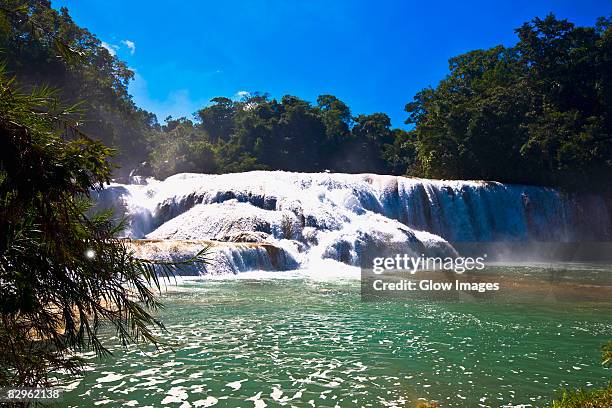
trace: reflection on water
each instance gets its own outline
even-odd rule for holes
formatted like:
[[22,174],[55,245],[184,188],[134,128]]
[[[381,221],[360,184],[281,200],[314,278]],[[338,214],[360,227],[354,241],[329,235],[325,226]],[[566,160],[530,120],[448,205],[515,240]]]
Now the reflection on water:
[[[348,407],[414,406],[419,398],[438,400],[442,407],[497,407],[507,404],[530,404],[540,407],[560,387],[594,387],[602,385],[612,378],[611,370],[603,368],[599,361],[599,347],[612,336],[612,303],[608,301],[575,302],[553,297],[523,301],[393,300],[378,302],[360,302],[360,281],[353,279],[314,279],[304,275],[288,273],[292,279],[276,279],[270,274],[258,278],[185,281],[165,295],[166,308],[159,314],[169,331],[161,335],[173,348],[158,352],[131,347],[122,349],[110,332],[106,337],[115,356],[100,361],[90,354],[84,355],[92,365],[82,379],[64,379],[71,390],[64,395],[63,406],[242,407],[286,406]],[[508,276],[526,277],[551,272],[549,267],[498,267],[488,272]],[[591,268],[579,274],[591,283],[611,282],[610,268]]]

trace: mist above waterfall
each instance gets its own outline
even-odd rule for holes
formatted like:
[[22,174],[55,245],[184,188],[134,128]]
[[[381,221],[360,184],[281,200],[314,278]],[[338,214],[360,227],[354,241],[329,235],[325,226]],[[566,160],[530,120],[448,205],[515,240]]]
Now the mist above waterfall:
[[[293,173],[278,171],[253,171],[255,172],[214,175],[183,173],[161,181],[149,180],[147,184],[131,185],[112,184],[98,194],[99,206],[112,207],[120,214],[129,217],[126,237],[162,240],[204,240],[271,244],[283,251],[287,263],[305,267],[322,259],[330,259],[350,265],[358,265],[360,253],[368,245],[405,244],[405,251],[417,254],[450,254],[455,251],[449,242],[486,242],[490,243],[544,241],[562,242],[610,240],[611,225],[610,212],[603,197],[595,195],[566,194],[551,188],[513,185],[476,181],[444,181],[366,174]],[[248,264],[238,269],[253,269]]]

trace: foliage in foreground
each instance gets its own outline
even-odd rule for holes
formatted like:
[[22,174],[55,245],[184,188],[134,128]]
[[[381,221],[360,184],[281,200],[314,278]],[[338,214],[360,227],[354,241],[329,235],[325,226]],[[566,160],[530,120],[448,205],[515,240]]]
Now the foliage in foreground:
[[[124,343],[141,340],[156,341],[153,329],[164,327],[149,312],[161,306],[154,295],[160,287],[158,272],[170,274],[181,265],[163,264],[135,258],[126,242],[114,238],[123,225],[112,222],[110,214],[90,215],[89,192],[109,181],[112,169],[107,161],[112,151],[100,143],[88,139],[71,125],[72,110],[60,107],[49,88],[38,89],[29,94],[22,94],[16,91],[2,69],[0,73],[0,232],[0,382],[0,386],[44,386],[49,384],[49,371],[60,369],[74,372],[79,370],[80,362],[71,352],[82,349],[93,350],[100,354],[107,352],[96,334],[103,321],[114,325],[118,336]],[[194,261],[203,261],[200,253]]]
[[559,399],[553,401],[551,408],[608,408],[612,407],[612,382],[606,388],[595,390],[586,390],[582,389],[574,390],[565,390]]
[[603,364],[612,367],[612,340],[609,340],[602,348],[602,356]]
[[[559,398],[552,402],[551,408],[612,408],[612,381],[604,389],[591,390],[578,389],[576,390],[564,390]],[[609,340],[602,348],[602,365],[612,367],[612,340]]]

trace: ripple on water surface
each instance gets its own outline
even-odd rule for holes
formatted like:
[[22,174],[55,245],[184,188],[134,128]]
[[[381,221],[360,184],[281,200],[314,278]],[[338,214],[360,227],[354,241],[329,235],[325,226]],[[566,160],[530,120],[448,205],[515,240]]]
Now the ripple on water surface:
[[554,390],[564,386],[599,387],[612,376],[598,361],[599,346],[612,336],[609,304],[522,304],[402,301],[361,303],[357,281],[315,281],[307,279],[221,280],[182,284],[164,297],[166,308],[159,314],[169,330],[161,337],[173,348],[157,352],[132,346],[123,349],[111,335],[105,336],[114,355],[101,361],[85,355],[93,365],[79,382],[72,380],[63,402],[69,406],[188,407],[341,406],[413,406],[419,398],[439,400],[443,407],[496,407],[506,404],[531,404],[537,407],[550,398]]

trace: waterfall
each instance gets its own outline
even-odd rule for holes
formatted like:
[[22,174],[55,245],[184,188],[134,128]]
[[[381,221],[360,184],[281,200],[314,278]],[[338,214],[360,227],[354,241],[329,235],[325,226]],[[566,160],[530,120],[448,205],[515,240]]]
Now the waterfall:
[[208,240],[218,247],[216,257],[223,266],[205,273],[242,271],[256,269],[273,270],[303,267],[322,259],[330,259],[350,265],[358,265],[361,249],[372,244],[401,243],[412,253],[453,253],[452,242],[607,241],[612,235],[610,203],[601,196],[593,194],[569,194],[550,188],[477,181],[448,181],[365,174],[295,173],[277,171],[253,171],[253,172],[217,175],[180,173],[163,181],[150,180],[136,184],[112,184],[95,194],[99,207],[113,208],[118,215],[128,217],[127,238],[169,241]]
[[185,265],[178,271],[181,276],[194,276],[212,273],[217,274],[234,274],[249,270],[278,271],[296,269],[300,265],[282,249],[269,244],[236,243],[231,245],[203,240],[136,240],[131,242],[132,249],[137,257],[167,261],[177,261],[196,254],[204,247],[214,245],[214,250],[207,254],[208,264]]

